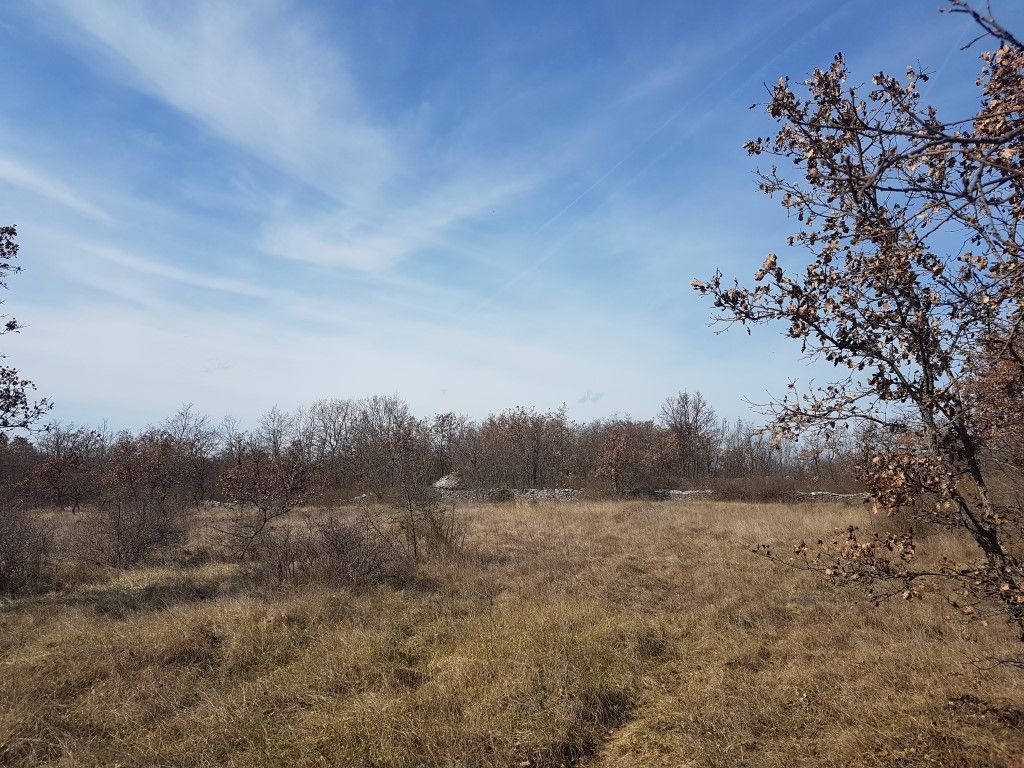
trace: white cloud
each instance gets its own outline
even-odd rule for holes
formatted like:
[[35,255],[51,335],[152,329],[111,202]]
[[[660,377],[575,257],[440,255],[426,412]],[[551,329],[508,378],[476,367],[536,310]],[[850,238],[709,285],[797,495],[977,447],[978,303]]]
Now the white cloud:
[[368,272],[387,270],[418,249],[438,244],[450,230],[523,192],[536,182],[538,173],[516,173],[506,156],[495,162],[469,155],[453,145],[437,146],[395,121],[385,124],[377,119],[351,76],[344,54],[320,36],[315,19],[290,6],[269,0],[252,3],[209,2],[168,5],[94,0],[88,3],[56,0],[81,41],[81,32],[112,62],[125,81],[197,120],[212,133],[326,195],[331,203],[310,215],[308,201],[295,202],[287,195],[271,196],[257,243],[267,253],[287,259]]
[[439,244],[454,226],[494,210],[536,183],[537,178],[525,175],[492,182],[467,179],[452,182],[429,194],[415,206],[398,208],[387,215],[379,214],[373,217],[359,217],[343,211],[331,215],[310,217],[294,210],[271,221],[263,229],[260,244],[266,252],[284,258],[329,266],[338,265],[367,271],[385,269],[423,248]]
[[104,211],[61,182],[38,170],[4,157],[0,156],[0,180],[51,200],[89,218],[100,221],[110,221],[111,217]]
[[264,161],[344,201],[356,200],[388,180],[395,169],[396,149],[389,134],[374,124],[361,102],[337,51],[320,40],[312,21],[303,20],[297,12],[270,2],[242,3],[217,2],[160,4],[91,0],[87,3],[57,0],[68,18],[100,45],[131,83],[202,123],[215,134],[255,154]]
[[209,290],[257,298],[268,298],[271,294],[267,290],[241,280],[200,273],[139,256],[122,250],[98,244],[82,243],[80,247],[86,252],[119,266],[138,273],[181,284]]

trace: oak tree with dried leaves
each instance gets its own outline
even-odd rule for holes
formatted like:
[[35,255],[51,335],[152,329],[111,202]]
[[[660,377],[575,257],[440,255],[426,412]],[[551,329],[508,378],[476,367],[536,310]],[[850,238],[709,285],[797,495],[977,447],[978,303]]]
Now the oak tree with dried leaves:
[[643,422],[621,419],[612,422],[604,433],[596,471],[596,476],[610,481],[616,493],[649,490],[658,486],[658,479],[668,476],[679,453],[677,435],[669,429],[660,428],[650,421]]
[[[748,326],[780,322],[810,358],[825,361],[840,371],[834,381],[799,394],[795,388],[773,406],[771,429],[777,439],[817,433],[831,435],[866,424],[874,440],[862,473],[879,509],[910,518],[902,533],[868,535],[856,529],[841,532],[833,541],[796,547],[799,561],[834,578],[868,583],[876,599],[917,597],[928,583],[965,613],[979,616],[995,608],[1024,634],[1024,565],[1020,469],[1007,454],[1017,451],[1024,407],[1022,213],[1024,209],[1024,44],[988,13],[956,0],[945,10],[971,16],[995,49],[981,54],[980,107],[974,115],[950,120],[922,101],[921,87],[930,77],[921,67],[910,67],[902,77],[876,73],[868,85],[853,84],[842,55],[797,86],[784,77],[771,88],[766,110],[779,126],[773,136],[754,139],[745,145],[750,155],[774,159],[770,168],[758,173],[760,190],[779,201],[798,224],[788,243],[806,253],[799,270],[786,269],[776,255],[769,254],[748,288],[717,274],[692,286],[712,299],[722,323]],[[921,524],[943,526],[969,537],[979,555],[972,563],[922,559],[912,530]]]

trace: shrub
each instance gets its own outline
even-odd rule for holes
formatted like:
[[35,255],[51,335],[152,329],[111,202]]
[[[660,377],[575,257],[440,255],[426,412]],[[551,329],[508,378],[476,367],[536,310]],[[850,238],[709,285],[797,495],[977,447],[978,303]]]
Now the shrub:
[[136,437],[123,434],[112,448],[104,478],[104,494],[99,509],[86,518],[78,532],[77,548],[81,557],[92,562],[119,568],[134,566],[157,548],[184,542],[189,520],[185,512],[187,501],[180,479],[180,466],[176,459],[176,443],[164,432],[150,430]]
[[88,515],[79,527],[73,547],[81,558],[91,562],[118,568],[124,568],[136,565],[157,549],[183,544],[186,539],[189,519],[182,508],[167,508],[143,504],[118,503],[106,505]]
[[0,513],[0,592],[17,593],[39,588],[46,583],[52,545],[51,531],[21,510],[10,508]]
[[408,553],[415,561],[431,555],[448,555],[456,553],[462,549],[465,537],[465,527],[457,515],[454,503],[447,503],[425,492],[417,497],[408,497],[401,501],[392,504],[392,515],[391,522],[401,534]]
[[363,586],[382,583],[401,584],[412,579],[414,563],[390,536],[365,515],[354,521],[343,521],[331,515],[307,517],[302,524],[268,529],[251,550],[254,573],[262,580],[278,585],[291,584],[322,583],[349,586]]

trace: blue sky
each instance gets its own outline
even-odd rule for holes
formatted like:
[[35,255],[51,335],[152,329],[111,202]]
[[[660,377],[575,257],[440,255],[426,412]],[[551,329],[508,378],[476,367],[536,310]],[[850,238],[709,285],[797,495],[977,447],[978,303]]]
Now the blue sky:
[[[160,419],[185,401],[215,416],[230,412],[247,421],[274,404],[288,408],[323,398],[398,392],[421,414],[450,409],[476,416],[510,405],[566,406],[581,420],[615,412],[652,417],[662,399],[678,389],[700,389],[728,417],[748,414],[744,398],[760,402],[792,379],[817,375],[777,331],[717,336],[708,326],[708,307],[687,286],[716,269],[746,277],[783,242],[788,225],[780,208],[757,193],[742,142],[772,128],[762,110],[747,110],[782,73],[798,79],[842,49],[857,79],[922,61],[935,73],[926,95],[952,115],[968,114],[976,103],[977,53],[956,50],[974,34],[964,19],[938,15],[939,0],[648,2],[185,2],[119,3],[100,0],[6,3],[0,26],[0,199],[3,222],[19,225],[24,271],[12,284],[6,307],[29,327],[4,341],[10,360],[56,401],[59,419],[132,425]],[[1011,29],[1024,27],[1024,4],[1004,0],[994,5]]]

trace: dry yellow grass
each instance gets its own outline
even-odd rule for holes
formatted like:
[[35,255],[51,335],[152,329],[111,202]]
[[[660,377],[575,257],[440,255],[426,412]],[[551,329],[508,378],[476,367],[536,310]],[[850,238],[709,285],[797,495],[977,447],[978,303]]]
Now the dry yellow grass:
[[972,658],[1014,651],[1015,640],[1000,626],[969,628],[945,620],[938,601],[873,608],[848,594],[822,591],[808,575],[778,567],[749,553],[756,542],[816,538],[834,527],[868,520],[859,506],[605,503],[482,506],[465,509],[470,534],[466,555],[425,564],[415,587],[354,592],[318,587],[259,593],[226,564],[130,571],[111,580],[4,605],[0,618],[0,764],[12,765],[115,766],[1024,766],[1024,704],[1019,671],[977,669]]

